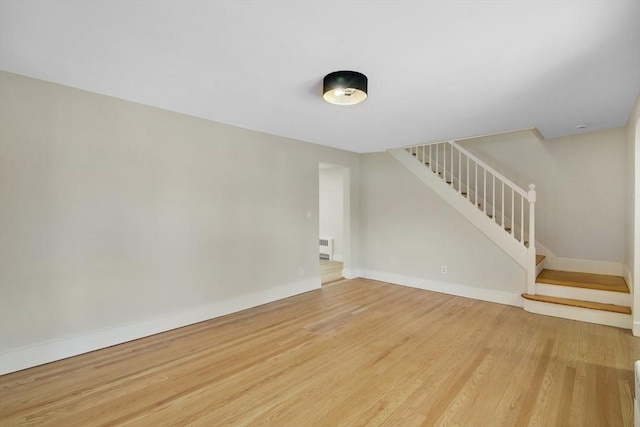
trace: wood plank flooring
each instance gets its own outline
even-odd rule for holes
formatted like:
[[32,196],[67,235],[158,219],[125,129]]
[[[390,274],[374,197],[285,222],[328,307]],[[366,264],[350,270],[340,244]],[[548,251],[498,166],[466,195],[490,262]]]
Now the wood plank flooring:
[[632,426],[633,361],[640,358],[640,342],[627,330],[531,314],[518,308],[360,279],[342,281],[318,290],[220,318],[80,356],[0,377],[0,426],[31,425],[80,426],[120,425],[145,426],[356,426]]

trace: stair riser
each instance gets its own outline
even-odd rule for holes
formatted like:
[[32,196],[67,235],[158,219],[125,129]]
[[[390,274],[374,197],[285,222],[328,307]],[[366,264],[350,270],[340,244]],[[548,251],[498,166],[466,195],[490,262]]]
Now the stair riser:
[[603,303],[606,304],[613,304],[623,306],[631,306],[631,296],[627,293],[604,291],[564,286],[540,283],[536,283],[536,294],[564,298]]
[[632,329],[632,319],[631,315],[603,311],[563,305],[529,300],[523,298],[523,308],[528,312],[550,316],[561,318],[617,327],[625,329]]
[[545,260],[544,260],[536,265],[536,269],[535,273],[536,277],[544,270]]

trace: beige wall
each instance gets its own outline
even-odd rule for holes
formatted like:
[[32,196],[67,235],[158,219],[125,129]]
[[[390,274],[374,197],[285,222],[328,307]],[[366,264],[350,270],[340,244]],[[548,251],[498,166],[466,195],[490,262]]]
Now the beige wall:
[[342,165],[349,168],[347,208],[352,223],[345,225],[347,264],[357,263],[358,250],[357,225],[359,157],[355,154],[229,126],[3,72],[0,76],[0,343],[3,352],[85,335],[192,310],[212,304],[224,308],[251,305],[318,287],[318,162]]
[[523,188],[527,188],[529,183],[535,183],[537,192],[536,215],[536,240],[547,248],[555,255],[562,258],[623,263],[625,258],[625,209],[627,194],[627,147],[624,127],[609,130],[550,140],[541,141],[529,131],[463,141],[463,146]]

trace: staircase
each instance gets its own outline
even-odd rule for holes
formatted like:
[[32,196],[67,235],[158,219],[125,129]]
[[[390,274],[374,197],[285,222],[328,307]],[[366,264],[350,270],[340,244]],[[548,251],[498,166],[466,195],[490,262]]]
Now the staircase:
[[524,309],[534,313],[630,329],[632,325],[630,292],[622,277],[544,269],[545,257],[535,253],[535,206],[536,198],[535,185],[530,184],[528,190],[522,189],[478,158],[453,141],[388,150],[391,155],[419,178],[524,268],[527,273],[527,292],[522,295]]
[[542,259],[537,270],[541,270],[536,279],[535,294],[523,293],[523,308],[530,312],[564,318],[618,327],[628,329],[632,329],[631,304],[631,296],[627,285],[623,277],[617,276],[543,269]]

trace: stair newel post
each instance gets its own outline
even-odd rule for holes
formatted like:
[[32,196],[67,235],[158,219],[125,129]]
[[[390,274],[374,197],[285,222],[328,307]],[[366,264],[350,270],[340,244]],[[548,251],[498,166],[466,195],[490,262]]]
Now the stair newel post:
[[536,267],[535,230],[535,209],[536,195],[535,184],[530,184],[527,197],[529,202],[529,238],[527,258],[527,293],[531,295],[535,295],[535,283],[536,279],[535,275]]

